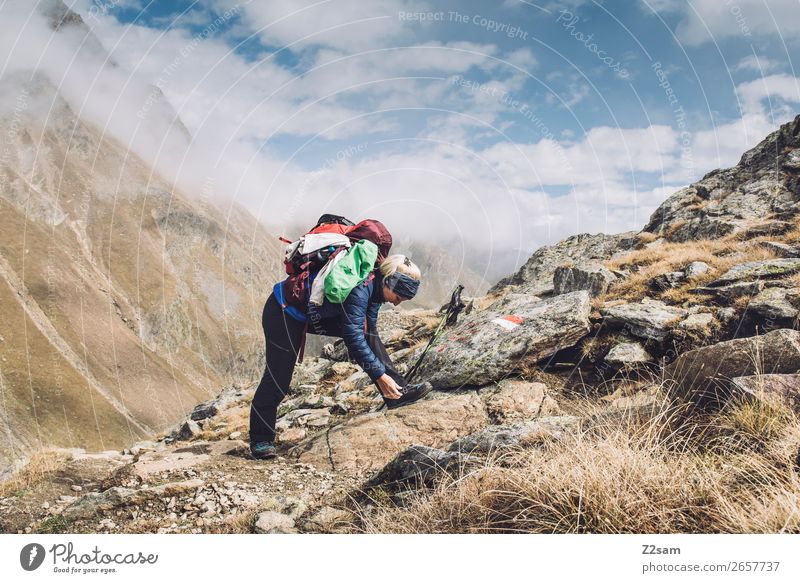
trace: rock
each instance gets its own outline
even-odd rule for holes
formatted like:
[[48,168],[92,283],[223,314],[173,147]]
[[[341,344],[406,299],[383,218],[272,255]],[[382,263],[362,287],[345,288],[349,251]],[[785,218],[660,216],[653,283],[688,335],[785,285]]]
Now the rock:
[[617,278],[612,272],[600,264],[590,263],[577,266],[560,266],[554,271],[553,282],[554,294],[558,295],[587,289],[593,297],[606,293],[611,285]]
[[775,287],[764,289],[754,297],[750,301],[747,307],[750,311],[760,316],[769,320],[776,319],[786,319],[795,320],[798,315],[798,297],[797,293],[799,290],[789,290]]
[[82,492],[83,488],[82,486],[78,485],[73,485],[72,484],[71,489],[73,492]]
[[431,484],[434,479],[442,474],[456,472],[470,461],[478,461],[458,451],[444,451],[440,449],[419,445],[412,445],[399,453],[376,474],[363,485],[362,490],[367,491],[378,486],[389,487],[396,490],[399,485],[410,485],[418,487]]
[[299,401],[299,408],[312,409],[329,408],[335,406],[336,402],[332,397],[320,395],[311,395]]
[[131,454],[135,456],[145,452],[151,451],[155,451],[160,448],[157,443],[153,441],[140,441],[131,446],[130,450]]
[[183,451],[165,450],[167,451],[149,452],[141,455],[137,461],[127,468],[129,474],[142,480],[146,480],[153,476],[162,472],[181,470],[192,468],[208,460],[210,455],[188,451]]
[[758,375],[738,377],[731,380],[731,390],[770,403],[779,403],[785,405],[800,415],[800,374],[763,374]]
[[720,298],[727,301],[732,301],[743,296],[753,296],[759,293],[764,287],[764,281],[756,281],[752,282],[742,282],[714,288],[705,288]]
[[294,445],[306,438],[307,432],[303,427],[293,427],[277,433],[277,439],[280,444]]
[[526,366],[551,356],[559,350],[572,346],[589,332],[590,294],[586,290],[564,294],[540,301],[533,301],[521,295],[510,300],[502,312],[487,310],[472,313],[448,332],[443,333],[434,344],[419,371],[419,376],[430,382],[438,389],[456,388],[465,385],[483,385],[499,380]]
[[307,509],[307,505],[305,499],[299,498],[293,496],[277,495],[271,497],[266,500],[263,507],[264,509],[280,513],[288,516],[294,520],[300,517]]
[[430,399],[390,411],[383,411],[365,414],[331,428],[324,434],[313,437],[295,447],[290,453],[301,461],[328,470],[332,469],[338,472],[353,473],[360,471],[373,471],[382,467],[396,454],[412,444],[420,444],[432,447],[441,447],[464,435],[471,433],[489,424],[489,420],[480,398],[474,394],[449,396],[442,399]]
[[800,148],[797,148],[790,151],[782,162],[782,167],[790,171],[796,172],[800,171]]
[[189,440],[194,437],[200,434],[202,430],[198,423],[190,418],[182,424],[178,432],[177,437],[180,440]]
[[98,514],[126,505],[140,505],[148,501],[156,500],[178,495],[197,489],[205,485],[201,479],[193,479],[184,481],[169,483],[157,486],[136,489],[121,487],[113,487],[101,492],[92,492],[85,495],[66,508],[62,513],[64,517],[72,519],[84,519],[91,518]]
[[721,286],[732,283],[742,281],[748,281],[766,278],[774,278],[789,275],[800,271],[800,258],[783,258],[760,261],[748,262],[734,266],[719,278],[708,285],[712,287]]
[[673,325],[686,316],[687,312],[683,309],[669,306],[662,302],[645,298],[642,302],[624,304],[601,308],[601,313],[604,318],[605,322],[613,326],[620,326],[629,331],[630,334],[647,339],[660,341],[665,339]]
[[198,421],[217,415],[218,409],[214,401],[209,401],[207,402],[201,403],[194,408],[190,415],[190,420]]
[[746,228],[742,234],[742,238],[749,239],[762,236],[767,236],[783,234],[793,228],[793,224],[786,221],[770,221],[768,222]]
[[455,441],[448,447],[448,451],[456,451],[470,453],[480,453],[487,454],[497,449],[528,447],[554,440],[561,440],[569,433],[577,431],[580,427],[580,418],[572,416],[556,416],[554,417],[541,417],[532,421],[508,425],[493,425]]
[[760,241],[758,245],[773,252],[780,257],[785,258],[800,258],[800,250],[796,247],[779,242],[771,241]]
[[691,314],[678,324],[679,329],[692,332],[704,332],[709,330],[714,320],[713,314],[709,313],[694,313],[696,314]]
[[327,343],[323,347],[322,352],[322,356],[327,359],[332,361],[339,362],[347,361],[349,356],[344,342]]
[[272,511],[265,511],[258,514],[255,522],[254,529],[257,534],[289,534],[297,532],[294,519],[287,515]]
[[315,512],[305,523],[306,528],[319,532],[335,532],[351,525],[353,521],[354,517],[352,513],[346,509],[329,506],[324,506]]
[[632,367],[653,362],[653,358],[639,342],[623,342],[613,346],[606,355],[604,359],[607,363],[628,367]]
[[726,307],[717,309],[716,313],[716,317],[720,322],[722,324],[727,326],[733,322],[737,319],[737,314],[735,309],[730,307]]
[[800,332],[788,329],[779,329],[761,336],[735,339],[691,350],[682,354],[672,363],[665,367],[664,374],[668,390],[671,397],[700,405],[717,404],[727,399],[730,380],[737,377],[750,376],[758,373],[769,374],[795,373],[800,370]]
[[654,291],[664,291],[678,287],[686,281],[686,274],[682,271],[676,271],[659,275],[650,280],[649,287]]
[[331,413],[326,409],[297,409],[284,415],[281,419],[289,422],[293,425],[301,426],[320,427],[329,425]]
[[359,371],[358,367],[354,364],[348,361],[343,362],[337,362],[333,364],[330,368],[332,375],[339,377],[346,378],[355,373]]
[[710,267],[707,263],[699,261],[692,262],[685,268],[684,273],[687,279],[691,280],[706,274],[709,271]]
[[632,249],[635,243],[634,232],[629,232],[616,235],[598,234],[581,234],[572,236],[552,246],[545,246],[537,250],[516,273],[501,280],[491,288],[489,293],[495,293],[511,286],[518,286],[527,293],[538,295],[553,286],[554,274],[557,268],[569,262],[576,264],[605,261],[610,258],[617,252]]
[[235,440],[239,439],[242,435],[242,431],[234,431],[228,435],[228,439]]
[[506,379],[499,382],[497,388],[490,390],[485,398],[486,409],[490,417],[499,423],[506,423],[517,420],[530,419],[542,415],[552,415],[558,412],[558,405],[547,393],[547,388],[545,384],[537,382],[529,382],[511,379]]

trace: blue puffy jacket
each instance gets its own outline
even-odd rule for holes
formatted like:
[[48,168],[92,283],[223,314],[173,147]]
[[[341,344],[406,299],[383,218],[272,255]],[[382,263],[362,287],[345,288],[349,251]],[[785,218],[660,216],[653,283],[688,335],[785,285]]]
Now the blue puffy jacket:
[[365,329],[376,330],[378,312],[384,300],[382,292],[382,279],[379,274],[353,289],[342,304],[334,304],[325,299],[321,306],[309,305],[306,315],[284,302],[282,282],[275,285],[273,290],[276,298],[287,314],[296,319],[308,322],[308,332],[340,337],[344,340],[350,356],[369,376],[374,381],[385,373],[385,366],[368,345]]

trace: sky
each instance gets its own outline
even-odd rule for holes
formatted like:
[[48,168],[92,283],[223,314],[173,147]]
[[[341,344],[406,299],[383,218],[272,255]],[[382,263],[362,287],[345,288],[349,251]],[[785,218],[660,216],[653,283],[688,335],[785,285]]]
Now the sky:
[[[382,219],[398,239],[422,239],[449,246],[469,264],[469,254],[488,249],[506,271],[524,261],[534,249],[581,232],[619,232],[641,228],[658,205],[672,193],[718,167],[734,166],[743,152],[799,113],[800,0],[631,0],[627,1],[325,0],[64,0],[81,17],[115,64],[103,60],[91,76],[81,69],[83,52],[65,62],[71,47],[86,45],[85,38],[58,42],[18,32],[35,26],[17,0],[0,1],[0,59],[6,57],[1,74],[31,66],[48,67],[76,108],[134,149],[187,192],[239,202],[276,232],[314,221],[324,212]],[[158,87],[189,132],[188,144],[178,143],[175,120],[166,114],[152,87]]]

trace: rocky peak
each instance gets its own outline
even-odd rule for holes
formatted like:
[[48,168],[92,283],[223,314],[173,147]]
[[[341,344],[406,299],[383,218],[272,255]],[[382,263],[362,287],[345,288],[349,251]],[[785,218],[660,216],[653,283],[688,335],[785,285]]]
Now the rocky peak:
[[783,125],[742,156],[736,167],[715,170],[707,174],[699,181],[674,193],[656,210],[643,230],[677,242],[717,237],[749,230],[756,226],[762,227],[756,233],[763,231],[775,233],[788,229],[787,221],[798,213],[800,198],[800,115]]

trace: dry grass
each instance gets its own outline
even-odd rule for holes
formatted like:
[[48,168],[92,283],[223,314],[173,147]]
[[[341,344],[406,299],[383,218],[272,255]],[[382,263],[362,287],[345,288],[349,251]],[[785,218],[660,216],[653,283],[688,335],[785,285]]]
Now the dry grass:
[[[416,493],[409,505],[401,509],[386,502],[360,515],[362,530],[369,532],[434,532],[457,533],[519,532],[550,533],[800,532],[800,477],[793,461],[800,443],[800,426],[796,418],[766,408],[758,409],[738,404],[719,414],[704,425],[692,428],[668,409],[644,422],[635,415],[605,417],[609,420],[561,443],[518,453],[513,463],[506,458],[488,460],[482,467],[455,478],[444,478],[432,490]],[[674,430],[679,420],[681,432]]]
[[682,270],[692,261],[701,261],[707,263],[711,269],[706,273],[681,286],[656,295],[672,304],[703,304],[705,299],[690,292],[694,288],[704,286],[735,265],[740,263],[776,258],[775,252],[757,245],[757,239],[744,243],[737,240],[735,235],[714,240],[702,240],[685,243],[676,243],[666,242],[661,245],[632,251],[618,258],[605,262],[608,268],[618,270],[629,270],[631,275],[614,285],[609,292],[598,299],[598,303],[605,303],[615,300],[637,300],[654,294],[649,287],[649,282],[655,277],[665,273]]
[[0,484],[0,496],[7,496],[26,489],[41,482],[49,475],[63,467],[70,454],[60,450],[41,450],[31,454],[24,466]]

